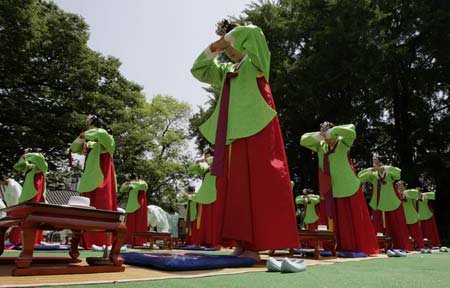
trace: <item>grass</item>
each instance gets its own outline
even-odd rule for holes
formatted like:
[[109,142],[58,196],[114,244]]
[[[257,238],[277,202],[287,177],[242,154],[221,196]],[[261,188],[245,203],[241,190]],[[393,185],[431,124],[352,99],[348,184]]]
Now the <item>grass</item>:
[[[269,273],[250,273],[189,279],[178,279],[122,283],[89,285],[88,288],[117,288],[128,287],[139,288],[143,287],[174,288],[188,288],[233,287],[237,288],[262,287],[284,287],[288,288],[311,287],[319,287],[323,288],[334,287],[354,288],[379,287],[388,288],[392,287],[399,288],[415,288],[430,287],[437,288],[450,286],[450,253],[423,254],[410,255],[404,258],[377,259],[365,261],[341,263],[330,265],[310,266],[306,272],[291,274]],[[80,285],[66,287],[81,287]]]

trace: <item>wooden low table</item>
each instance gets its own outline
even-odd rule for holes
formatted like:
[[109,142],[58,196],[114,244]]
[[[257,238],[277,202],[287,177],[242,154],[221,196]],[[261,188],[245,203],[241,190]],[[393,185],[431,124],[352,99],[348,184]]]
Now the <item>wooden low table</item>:
[[[0,256],[4,250],[4,238],[6,230],[12,226],[22,226],[23,236],[22,251],[18,257],[0,257],[0,264],[6,264],[15,263],[16,267],[12,272],[13,276],[34,275],[77,274],[107,272],[121,272],[125,270],[123,265],[124,260],[120,255],[120,249],[124,242],[126,235],[126,225],[119,220],[122,213],[110,211],[66,206],[62,206],[40,203],[24,203],[2,209],[9,215],[0,219]],[[33,252],[36,230],[57,230],[72,229],[72,236],[69,257],[33,257]],[[79,257],[78,245],[83,232],[110,232],[114,239],[112,247],[108,257],[90,257],[86,259],[89,265],[75,265],[48,267],[35,267],[30,264],[45,264],[78,263],[82,261]]]
[[144,232],[134,232],[133,235],[133,247],[132,245],[133,249],[135,246],[134,244],[137,237],[144,238],[146,238],[150,243],[149,249],[153,249],[153,243],[154,245],[157,240],[162,240],[164,244],[164,248],[172,249],[173,238],[172,237],[170,233],[158,232],[153,232],[148,231]]
[[392,249],[393,242],[391,237],[386,235],[377,235],[376,237],[378,244],[378,245],[380,249],[383,248],[385,253],[388,251],[386,250]]
[[314,254],[313,259],[318,259],[325,258],[320,255],[320,244],[324,241],[331,242],[332,250],[332,256],[326,257],[329,258],[335,258],[337,257],[336,250],[336,237],[334,233],[330,231],[314,230],[299,230],[298,234],[299,240],[300,242],[307,241],[315,241],[314,250]]

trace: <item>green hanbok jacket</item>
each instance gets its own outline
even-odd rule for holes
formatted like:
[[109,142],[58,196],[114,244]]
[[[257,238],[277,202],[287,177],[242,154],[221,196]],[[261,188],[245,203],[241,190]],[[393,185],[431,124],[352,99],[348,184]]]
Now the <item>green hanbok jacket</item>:
[[419,198],[419,191],[416,189],[409,189],[403,192],[406,199],[405,200],[403,204],[403,206],[405,214],[406,221],[408,225],[415,224],[419,219],[418,213],[416,209],[416,205],[417,201]]
[[140,209],[141,207],[139,203],[138,198],[139,191],[142,191],[146,192],[148,188],[148,186],[146,182],[142,180],[134,180],[132,181],[126,182],[122,184],[119,190],[121,192],[127,192],[129,193],[128,197],[128,201],[126,207],[126,213],[132,213]]
[[[401,169],[391,166],[384,166],[385,172],[384,177],[376,171],[371,171],[371,168],[365,169],[361,171],[358,175],[360,182],[370,182],[373,187],[373,191],[372,198],[369,204],[373,210],[387,211],[393,211],[397,209],[401,205],[401,201],[397,195],[396,191],[394,187],[396,181],[400,180]],[[380,195],[377,194],[380,189]],[[380,183],[381,187],[377,187]],[[379,196],[379,202],[377,201]]]
[[306,206],[306,214],[304,219],[304,223],[306,224],[310,224],[316,222],[319,218],[316,212],[315,207],[316,205],[320,203],[320,196],[318,195],[311,194],[307,196],[303,195],[296,197],[296,204],[301,204]]
[[84,142],[86,142],[87,148],[91,149],[86,158],[85,163],[85,168],[79,184],[78,191],[81,193],[90,192],[94,190],[102,184],[104,180],[104,176],[100,164],[100,154],[105,152],[110,154],[112,159],[115,148],[115,142],[113,138],[106,130],[99,128],[93,128],[85,132],[85,140],[78,138],[71,144],[71,152],[84,155],[83,146]]
[[[222,91],[223,86],[227,72],[237,72],[238,76],[231,79],[226,142],[228,144],[237,139],[244,138],[254,135],[261,131],[273,120],[276,115],[276,111],[272,109],[262,96],[259,90],[256,79],[257,77],[264,76],[267,81],[269,80],[270,60],[270,53],[263,32],[259,27],[252,25],[236,27],[224,37],[238,51],[246,55],[239,65],[238,71],[234,63],[219,63],[214,59],[218,54],[210,51],[209,47],[196,59],[191,70],[192,75],[200,81],[208,84],[220,86],[220,91]],[[214,144],[215,140],[222,93],[220,93],[216,106],[212,114],[199,128],[201,133],[210,143]]]
[[435,192],[424,192],[426,193],[421,193],[422,199],[422,200],[418,202],[418,216],[420,221],[426,220],[430,219],[433,215],[433,213],[430,209],[428,202],[430,200],[435,200]]
[[[333,198],[339,198],[348,197],[354,195],[358,190],[360,186],[360,182],[354,171],[349,159],[349,151],[356,137],[355,127],[353,124],[334,126],[329,132],[329,136],[332,138],[337,138],[337,145],[334,152],[328,155],[330,170]],[[300,145],[318,153],[319,169],[324,172],[324,154],[328,151],[329,147],[321,137],[319,132],[311,132],[303,134],[300,141]]]
[[23,186],[21,195],[19,199],[19,203],[22,203],[31,199],[35,197],[38,193],[34,184],[35,174],[41,172],[44,174],[44,188],[43,197],[46,198],[46,186],[45,175],[48,170],[48,165],[44,157],[41,153],[27,153],[22,157],[20,158],[18,162],[14,165],[14,169],[20,172],[26,172],[25,180]]

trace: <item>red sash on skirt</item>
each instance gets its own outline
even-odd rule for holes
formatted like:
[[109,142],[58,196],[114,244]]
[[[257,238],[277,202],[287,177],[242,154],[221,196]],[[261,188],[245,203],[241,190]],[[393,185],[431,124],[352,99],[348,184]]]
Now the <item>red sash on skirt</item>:
[[132,213],[128,213],[126,217],[126,221],[127,231],[125,243],[132,244],[132,245],[141,246],[148,241],[146,238],[136,238],[135,243],[132,243],[133,239],[133,232],[144,232],[148,231],[148,213],[146,193],[145,191],[138,191],[138,202],[141,208]]
[[[107,153],[102,153],[100,156],[100,165],[104,176],[104,180],[101,185],[91,192],[81,193],[82,196],[90,198],[90,205],[99,209],[113,211],[117,211],[117,198],[115,178],[114,165],[111,156]],[[92,232],[90,233],[83,233],[82,239],[83,245],[86,249],[90,249],[93,244],[100,246],[106,245],[106,234],[105,232],[101,232],[97,233]],[[107,245],[111,245],[112,241],[112,237],[110,237],[110,240]]]

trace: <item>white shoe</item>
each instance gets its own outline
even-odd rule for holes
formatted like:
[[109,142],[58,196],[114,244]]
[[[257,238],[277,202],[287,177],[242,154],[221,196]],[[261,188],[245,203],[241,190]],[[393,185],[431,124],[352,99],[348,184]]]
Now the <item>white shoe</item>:
[[406,257],[407,255],[407,253],[397,249],[394,249],[394,253],[395,253],[397,257]]
[[439,251],[442,252],[448,252],[448,248],[444,246],[443,246],[441,247],[440,247]]
[[274,258],[273,257],[269,257],[267,261],[267,268],[268,272],[280,272],[281,270],[281,261],[277,260]]
[[282,261],[281,266],[281,273],[294,273],[306,271],[306,264],[304,261],[304,259],[292,259],[286,258]]
[[391,250],[387,250],[386,255],[389,257],[396,257],[396,256],[395,252]]
[[92,251],[100,252],[104,251],[104,247],[95,245],[94,243],[91,247]]

